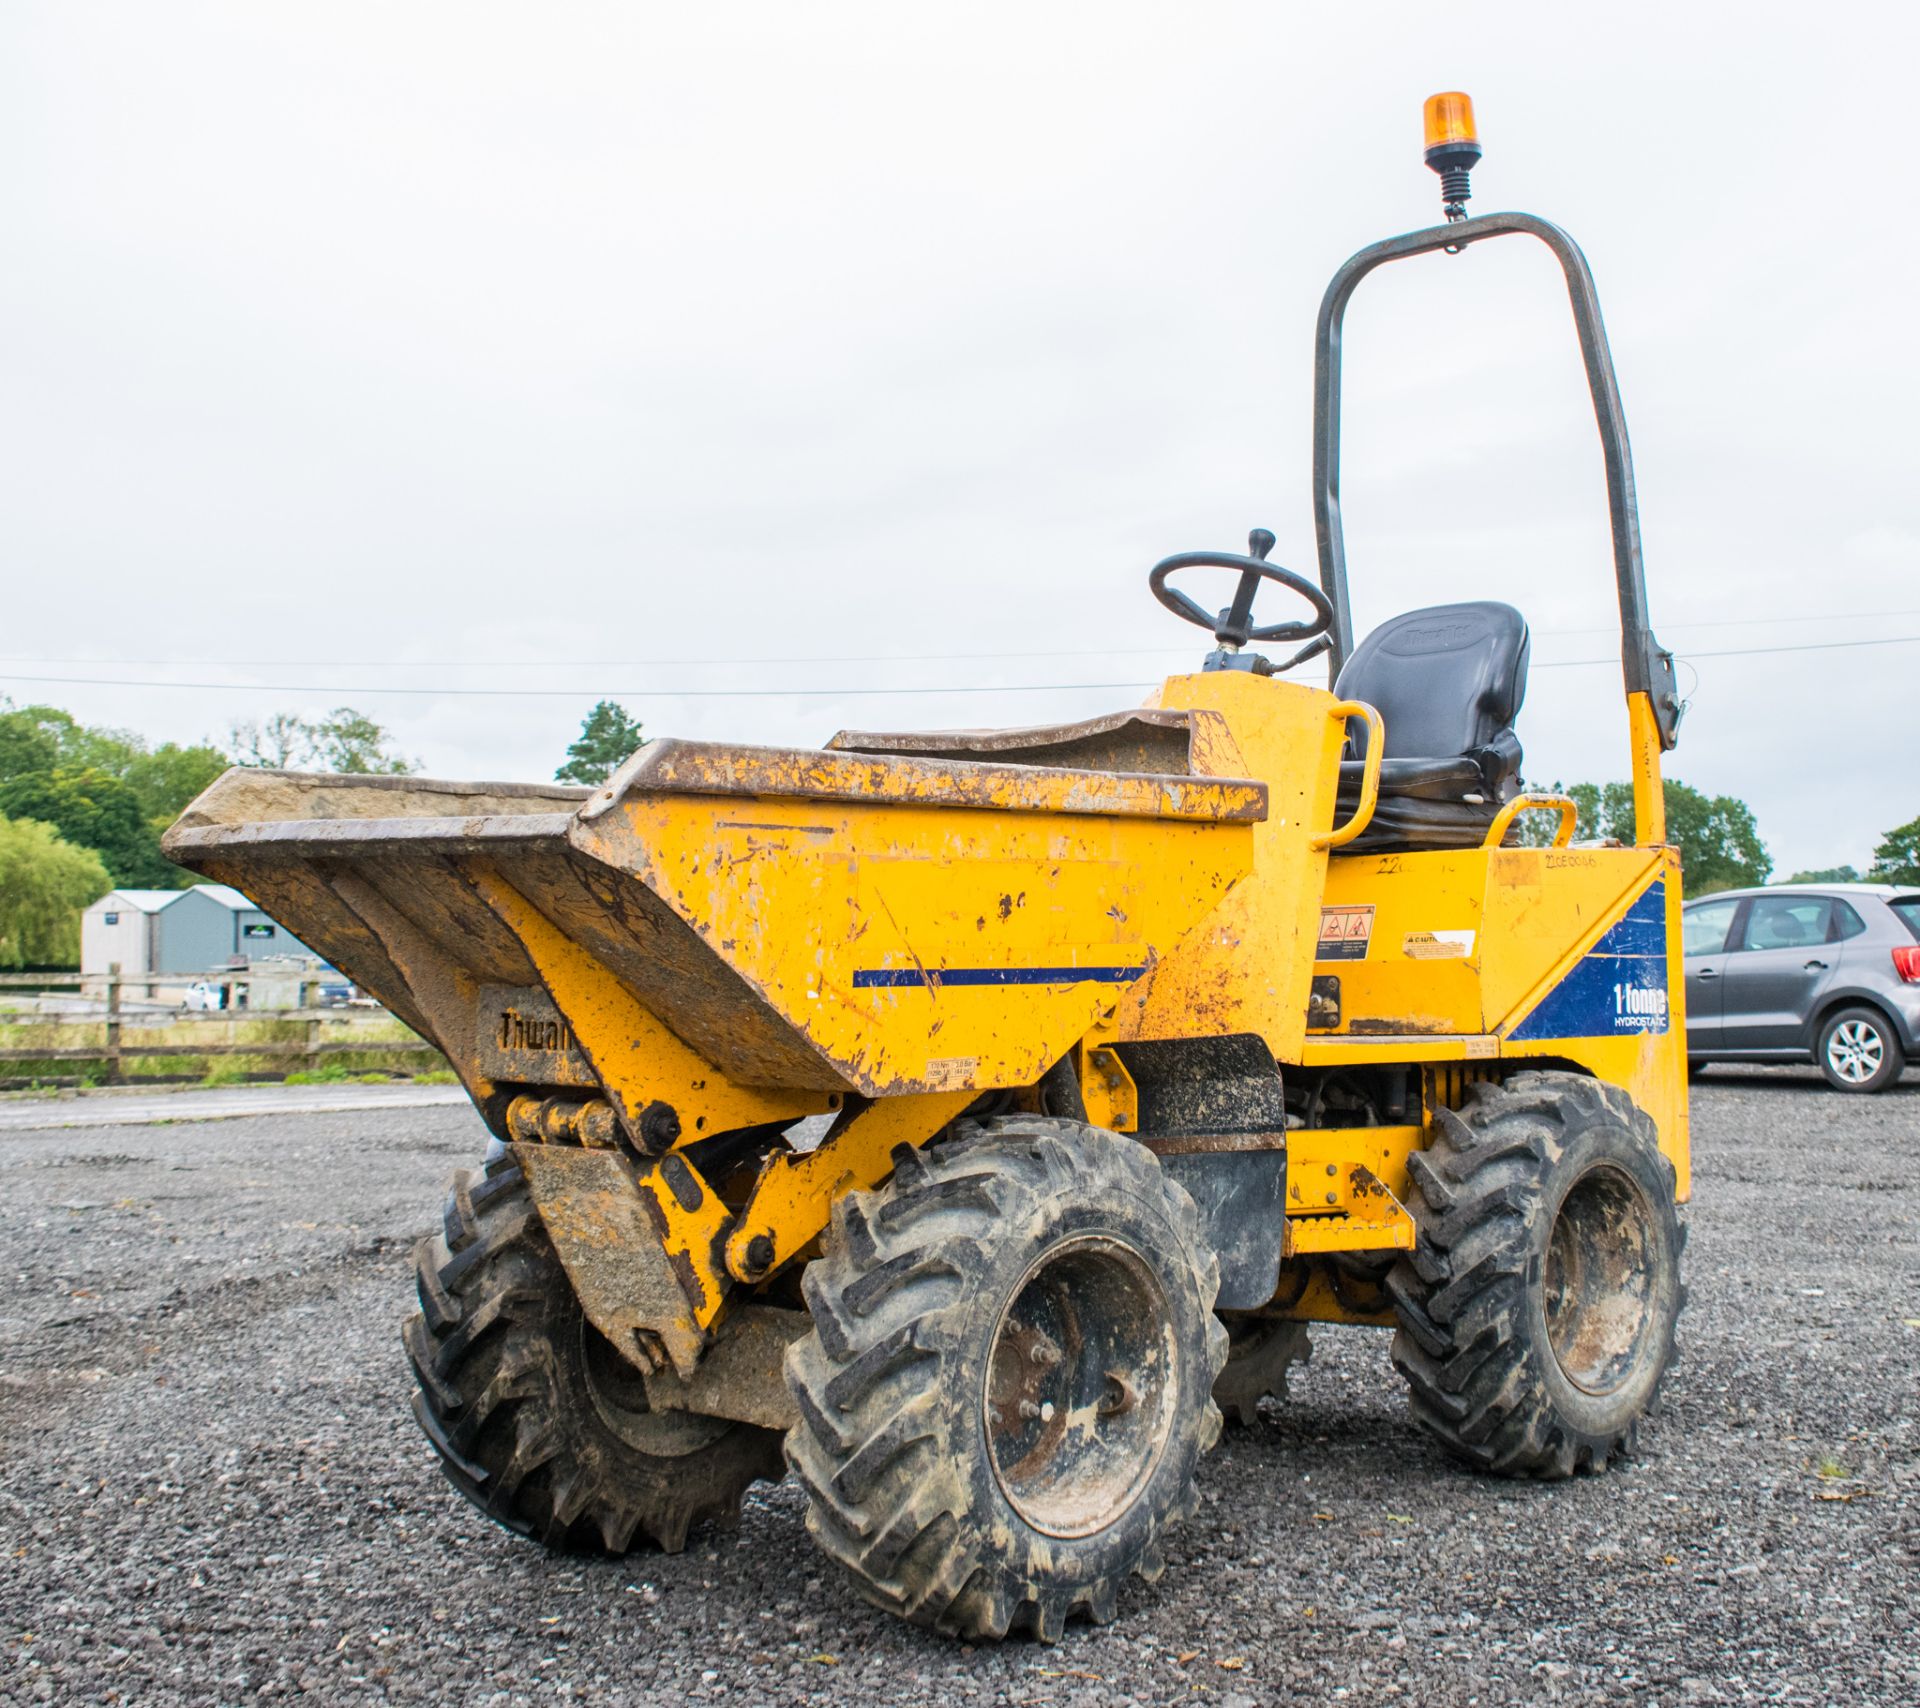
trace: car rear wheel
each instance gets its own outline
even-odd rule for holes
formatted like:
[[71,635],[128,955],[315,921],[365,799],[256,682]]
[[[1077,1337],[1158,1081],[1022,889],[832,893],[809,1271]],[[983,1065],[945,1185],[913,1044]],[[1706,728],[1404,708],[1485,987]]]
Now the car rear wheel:
[[1899,1040],[1886,1018],[1871,1007],[1855,1006],[1838,1010],[1822,1027],[1815,1059],[1832,1087],[1855,1094],[1881,1091],[1899,1078],[1906,1064]]

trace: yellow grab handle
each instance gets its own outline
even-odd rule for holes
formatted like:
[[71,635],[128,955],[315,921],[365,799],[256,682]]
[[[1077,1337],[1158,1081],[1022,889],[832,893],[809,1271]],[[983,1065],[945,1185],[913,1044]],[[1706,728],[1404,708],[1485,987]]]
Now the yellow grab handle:
[[1522,811],[1558,809],[1559,821],[1551,847],[1564,848],[1571,843],[1577,824],[1578,807],[1575,801],[1566,795],[1522,794],[1505,804],[1491,824],[1482,846],[1489,849],[1500,846],[1513,821]]
[[1368,743],[1363,769],[1360,800],[1352,816],[1343,824],[1311,838],[1308,845],[1311,850],[1324,851],[1341,847],[1361,834],[1371,821],[1377,805],[1384,744],[1384,726],[1380,713],[1366,702],[1342,700],[1328,708],[1328,715],[1342,721],[1355,716],[1365,719],[1368,727]]

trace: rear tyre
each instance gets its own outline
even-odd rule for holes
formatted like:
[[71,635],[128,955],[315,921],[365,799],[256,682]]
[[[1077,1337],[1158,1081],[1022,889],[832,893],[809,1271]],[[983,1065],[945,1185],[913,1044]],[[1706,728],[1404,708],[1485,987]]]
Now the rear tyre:
[[418,1384],[414,1412],[455,1488],[497,1523],[555,1549],[619,1555],[644,1542],[678,1552],[693,1524],[705,1519],[736,1521],[744,1492],[755,1480],[782,1476],[778,1432],[691,1412],[650,1412],[641,1375],[587,1320],[510,1154],[490,1161],[484,1171],[457,1176],[446,1205],[443,1234],[422,1241],[414,1253],[420,1308],[402,1335]]
[[1298,1322],[1238,1314],[1226,1318],[1229,1337],[1228,1359],[1213,1387],[1213,1397],[1227,1422],[1249,1428],[1257,1422],[1259,1402],[1268,1396],[1284,1402],[1288,1395],[1288,1371],[1293,1364],[1309,1362],[1312,1349],[1306,1324]]
[[1837,1011],[1822,1026],[1815,1057],[1829,1084],[1839,1091],[1857,1093],[1879,1092],[1899,1079],[1906,1065],[1897,1033],[1880,1011],[1860,1004]]
[[1435,1142],[1409,1160],[1419,1244],[1387,1278],[1399,1323],[1392,1358],[1408,1382],[1416,1419],[1456,1455],[1498,1474],[1546,1478],[1603,1470],[1613,1456],[1628,1454],[1674,1354],[1675,1321],[1684,1300],[1679,1264],[1685,1237],[1674,1204],[1675,1175],[1649,1118],[1619,1089],[1577,1074],[1538,1072],[1473,1086],[1463,1111],[1439,1110]]
[[1073,1613],[1108,1621],[1127,1576],[1159,1577],[1166,1529],[1194,1509],[1193,1470],[1222,1427],[1210,1392],[1226,1358],[1227,1332],[1212,1312],[1219,1272],[1192,1201],[1140,1143],[1064,1119],[1012,1117],[960,1125],[952,1139],[927,1152],[900,1151],[889,1183],[836,1204],[827,1252],[803,1276],[814,1328],[788,1351],[786,1372],[801,1418],[787,1437],[787,1456],[809,1499],[808,1530],[870,1601],[910,1621],[961,1636],[998,1638],[1019,1626],[1056,1641]]

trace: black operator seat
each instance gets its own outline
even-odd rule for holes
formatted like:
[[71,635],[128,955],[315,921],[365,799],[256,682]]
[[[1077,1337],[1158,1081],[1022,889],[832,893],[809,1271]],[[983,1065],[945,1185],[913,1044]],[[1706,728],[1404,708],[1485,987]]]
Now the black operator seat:
[[[1375,706],[1384,722],[1384,748],[1378,805],[1370,825],[1347,851],[1397,851],[1478,847],[1502,804],[1517,792],[1523,751],[1513,727],[1525,695],[1530,646],[1527,625],[1518,611],[1502,602],[1480,601],[1413,610],[1378,627],[1356,648],[1339,673],[1334,692]],[[1367,737],[1367,726],[1357,720],[1350,725],[1349,756],[1341,765],[1340,818],[1358,805]]]

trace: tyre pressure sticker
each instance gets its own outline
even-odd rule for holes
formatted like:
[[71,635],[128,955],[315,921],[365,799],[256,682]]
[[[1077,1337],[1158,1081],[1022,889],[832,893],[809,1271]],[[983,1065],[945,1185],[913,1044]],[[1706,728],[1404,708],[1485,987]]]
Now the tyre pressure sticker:
[[1375,910],[1372,905],[1328,906],[1322,908],[1316,954],[1316,961],[1363,960],[1367,955]]

